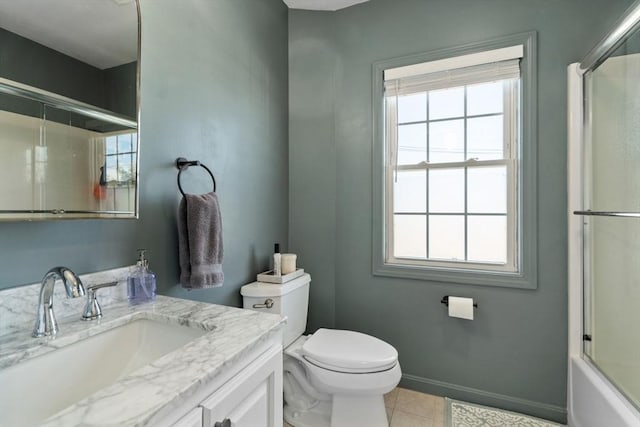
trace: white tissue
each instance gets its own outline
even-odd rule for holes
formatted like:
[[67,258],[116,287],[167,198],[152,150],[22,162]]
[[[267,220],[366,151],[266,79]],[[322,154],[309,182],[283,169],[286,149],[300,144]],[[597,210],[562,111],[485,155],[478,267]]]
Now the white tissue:
[[463,318],[461,319],[473,320],[474,314],[473,299],[471,298],[457,297],[449,296],[448,301],[448,313],[450,317]]

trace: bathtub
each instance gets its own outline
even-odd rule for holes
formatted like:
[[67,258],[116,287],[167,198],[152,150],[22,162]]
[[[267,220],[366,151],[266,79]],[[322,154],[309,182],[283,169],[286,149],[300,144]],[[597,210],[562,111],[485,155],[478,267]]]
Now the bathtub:
[[580,357],[571,357],[569,364],[568,422],[570,427],[640,427],[640,412],[628,402],[598,370],[588,361]]

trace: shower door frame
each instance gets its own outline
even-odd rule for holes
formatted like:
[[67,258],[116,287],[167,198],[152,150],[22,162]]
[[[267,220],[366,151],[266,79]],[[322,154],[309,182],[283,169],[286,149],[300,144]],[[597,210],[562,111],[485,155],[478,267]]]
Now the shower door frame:
[[640,27],[640,0],[636,0],[625,12],[614,27],[586,56],[581,63],[571,64],[568,69],[568,241],[568,307],[569,311],[568,350],[568,416],[569,426],[582,427],[598,427],[604,425],[614,425],[622,427],[640,427],[640,412],[595,365],[585,351],[585,335],[589,333],[590,295],[589,280],[585,281],[585,267],[589,265],[590,260],[585,258],[585,253],[590,253],[584,246],[587,241],[585,223],[588,217],[575,212],[583,210],[586,202],[584,189],[588,175],[586,169],[590,163],[585,157],[589,155],[585,145],[590,117],[586,116],[585,89],[585,75],[600,65],[631,35]]

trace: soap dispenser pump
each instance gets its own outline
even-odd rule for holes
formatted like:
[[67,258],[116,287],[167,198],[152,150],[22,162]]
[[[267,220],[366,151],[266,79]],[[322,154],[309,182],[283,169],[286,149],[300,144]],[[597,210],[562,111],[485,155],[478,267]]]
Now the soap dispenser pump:
[[156,278],[154,273],[148,268],[148,261],[145,257],[145,249],[139,249],[139,259],[136,264],[136,267],[133,273],[129,276],[127,289],[128,299],[131,304],[135,305],[147,302],[154,301],[156,294]]

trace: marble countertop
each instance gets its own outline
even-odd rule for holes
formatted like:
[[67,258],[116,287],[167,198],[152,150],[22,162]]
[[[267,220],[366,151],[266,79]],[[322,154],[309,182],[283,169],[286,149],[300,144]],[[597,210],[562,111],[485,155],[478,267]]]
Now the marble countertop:
[[107,306],[103,304],[103,318],[97,321],[87,322],[81,321],[77,315],[72,318],[58,319],[60,331],[55,339],[30,337],[32,325],[13,326],[0,335],[0,370],[22,362],[138,319],[147,319],[199,328],[208,332],[176,350],[137,370],[111,385],[92,394],[48,419],[42,424],[49,427],[78,425],[89,426],[136,426],[149,425],[158,411],[178,406],[196,393],[201,385],[216,379],[235,363],[273,337],[281,327],[284,321],[280,316],[224,306],[162,296],[158,296],[155,302],[131,307],[126,301],[116,301]]

